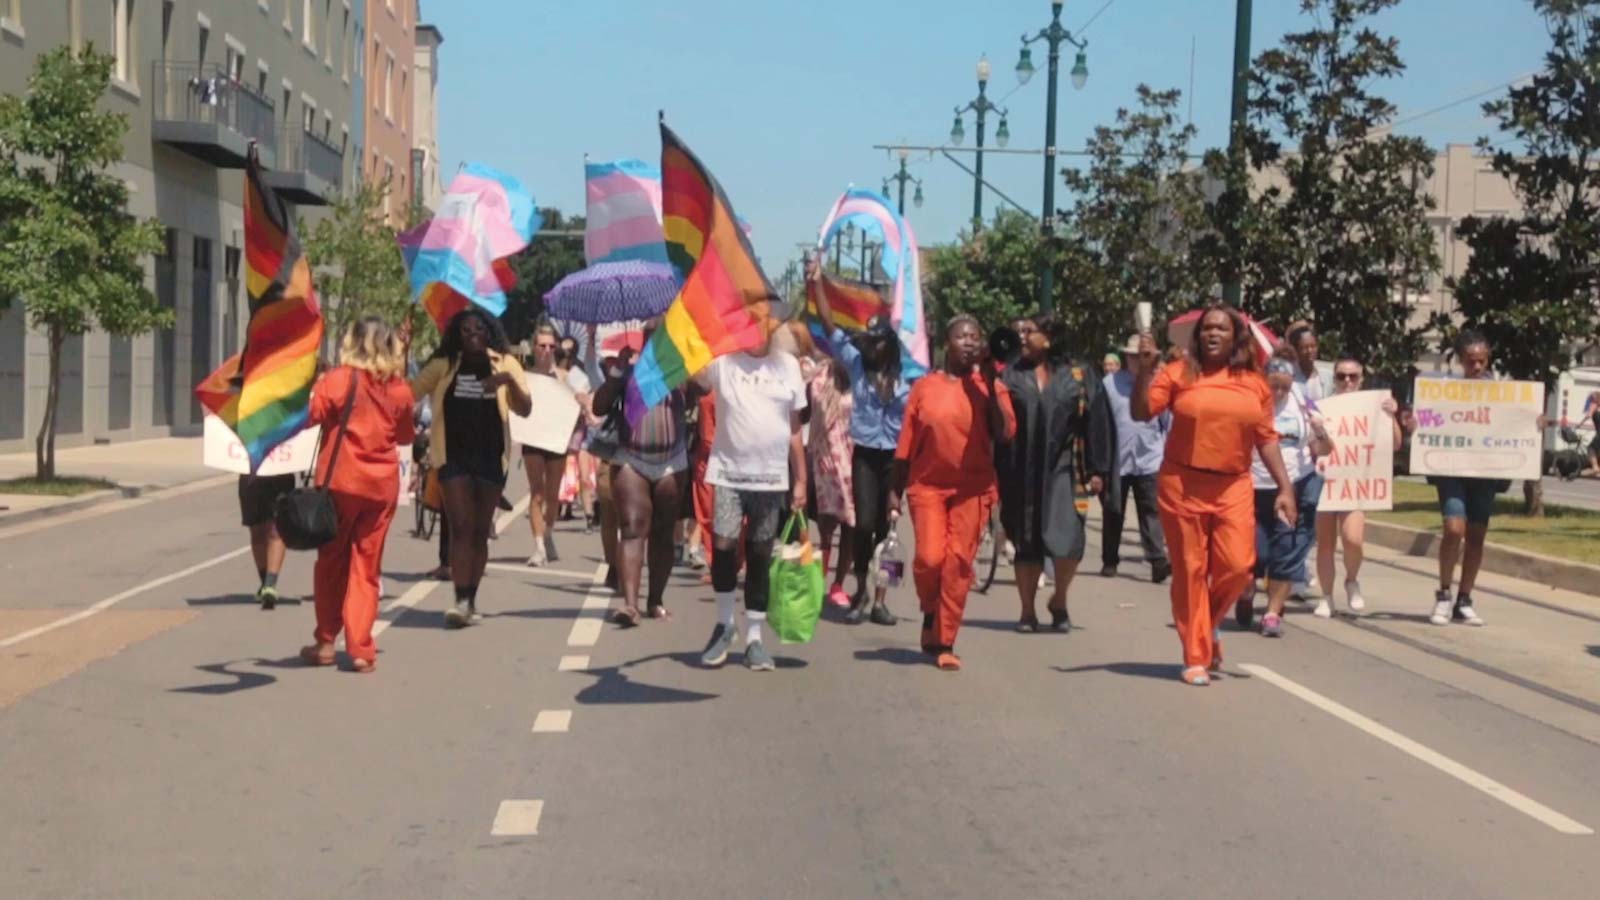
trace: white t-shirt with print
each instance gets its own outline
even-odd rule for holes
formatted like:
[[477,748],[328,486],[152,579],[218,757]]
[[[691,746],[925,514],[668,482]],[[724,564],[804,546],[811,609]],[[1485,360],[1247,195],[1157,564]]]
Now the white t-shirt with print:
[[[1314,470],[1314,458],[1310,448],[1315,438],[1312,420],[1316,417],[1297,383],[1291,389],[1284,401],[1275,407],[1274,426],[1280,437],[1280,451],[1290,482],[1297,482]],[[1261,459],[1259,451],[1254,451],[1251,472],[1256,490],[1275,490],[1276,484]]]
[[704,378],[714,392],[716,407],[716,434],[705,477],[708,484],[745,490],[784,491],[789,488],[789,453],[792,415],[806,409],[807,395],[797,359],[786,353],[774,351],[761,358],[741,352],[717,358],[706,368]]

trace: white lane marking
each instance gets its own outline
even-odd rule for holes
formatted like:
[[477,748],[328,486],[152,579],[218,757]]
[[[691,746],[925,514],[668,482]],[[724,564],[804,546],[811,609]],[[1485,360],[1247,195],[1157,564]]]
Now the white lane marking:
[[1265,667],[1251,664],[1244,664],[1239,667],[1246,672],[1265,681],[1458,780],[1494,798],[1563,834],[1574,835],[1594,835],[1593,830],[1470,768],[1447,757]]
[[600,563],[592,576],[591,586],[586,596],[574,622],[567,642],[569,646],[584,647],[593,647],[601,634],[606,609],[609,605],[609,590],[604,583],[607,572],[607,565]]
[[95,518],[145,505],[157,500],[168,499],[236,482],[238,475],[226,474],[152,491],[137,497],[109,501],[79,510],[7,527],[0,529],[0,539],[8,538]]
[[536,836],[544,804],[542,800],[503,800],[500,804],[491,829],[491,836]]
[[250,552],[250,546],[245,546],[159,578],[144,583],[99,601],[88,607],[59,619],[0,640],[0,648],[9,647],[93,616],[125,600],[145,592],[171,583],[196,573],[223,563]]
[[586,655],[570,655],[561,657],[558,663],[558,671],[584,671],[588,669],[590,664],[590,657]]
[[577,580],[588,580],[592,578],[592,573],[546,568],[532,568],[525,565],[509,563],[486,563],[486,569],[532,576],[546,575]]
[[421,602],[437,587],[443,583],[432,580],[424,580],[416,583],[399,597],[381,608],[379,620],[373,625],[372,634],[374,638],[380,635],[404,614]]
[[532,727],[532,733],[567,733],[571,726],[572,710],[542,710],[537,715]]
[[532,494],[524,496],[513,504],[512,509],[499,515],[494,523],[494,531],[496,535],[503,533],[507,527],[526,512],[530,504]]

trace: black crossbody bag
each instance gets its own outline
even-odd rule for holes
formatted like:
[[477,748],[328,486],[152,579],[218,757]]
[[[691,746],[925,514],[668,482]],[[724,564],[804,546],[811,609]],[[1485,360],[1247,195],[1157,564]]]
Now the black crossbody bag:
[[337,464],[341,447],[349,421],[361,374],[352,369],[352,382],[343,407],[339,432],[334,444],[326,477],[321,485],[313,485],[315,466],[303,485],[278,499],[274,517],[277,531],[287,547],[294,550],[314,550],[332,541],[337,534],[337,513],[328,487]]

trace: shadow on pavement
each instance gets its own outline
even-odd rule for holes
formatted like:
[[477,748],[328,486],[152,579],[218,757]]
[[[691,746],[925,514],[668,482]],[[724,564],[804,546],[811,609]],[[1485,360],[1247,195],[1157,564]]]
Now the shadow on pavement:
[[611,667],[586,670],[583,674],[594,676],[595,682],[579,691],[575,698],[578,703],[589,705],[654,704],[700,702],[716,698],[720,695],[635,682],[622,670],[658,660],[671,660],[687,667],[698,667],[698,654],[691,652],[655,654]]
[[1593,656],[1600,657],[1600,645],[1589,645],[1586,649],[1589,654]]
[[1053,670],[1066,674],[1074,674],[1090,672],[1106,672],[1124,676],[1149,678],[1167,681],[1177,681],[1182,672],[1182,666],[1170,663],[1164,664],[1137,662],[1117,662],[1105,664],[1070,667],[1052,666]]
[[[200,598],[190,598],[185,601],[187,605],[200,607],[213,606],[248,605],[253,606],[257,605],[255,595],[246,593],[236,593]],[[297,596],[284,594],[278,601],[278,605],[300,605],[308,599]]]
[[265,673],[232,671],[234,666],[252,665],[257,668],[288,669],[311,668],[296,656],[275,660],[260,658],[197,666],[196,670],[235,679],[231,682],[216,683],[174,688],[169,692],[214,696],[226,695],[270,685],[279,680],[274,676]]
[[931,664],[929,658],[920,651],[899,647],[892,647],[875,650],[855,651],[854,656],[857,660],[872,662],[881,662],[903,666],[927,666]]

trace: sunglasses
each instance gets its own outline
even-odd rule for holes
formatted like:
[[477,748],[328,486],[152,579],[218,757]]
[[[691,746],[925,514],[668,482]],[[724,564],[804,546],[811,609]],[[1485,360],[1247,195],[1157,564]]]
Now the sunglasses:
[[1335,381],[1346,382],[1359,382],[1362,378],[1362,373],[1335,373],[1333,377]]
[[536,344],[536,349],[546,350],[555,349],[557,345],[553,343],[540,343]]

